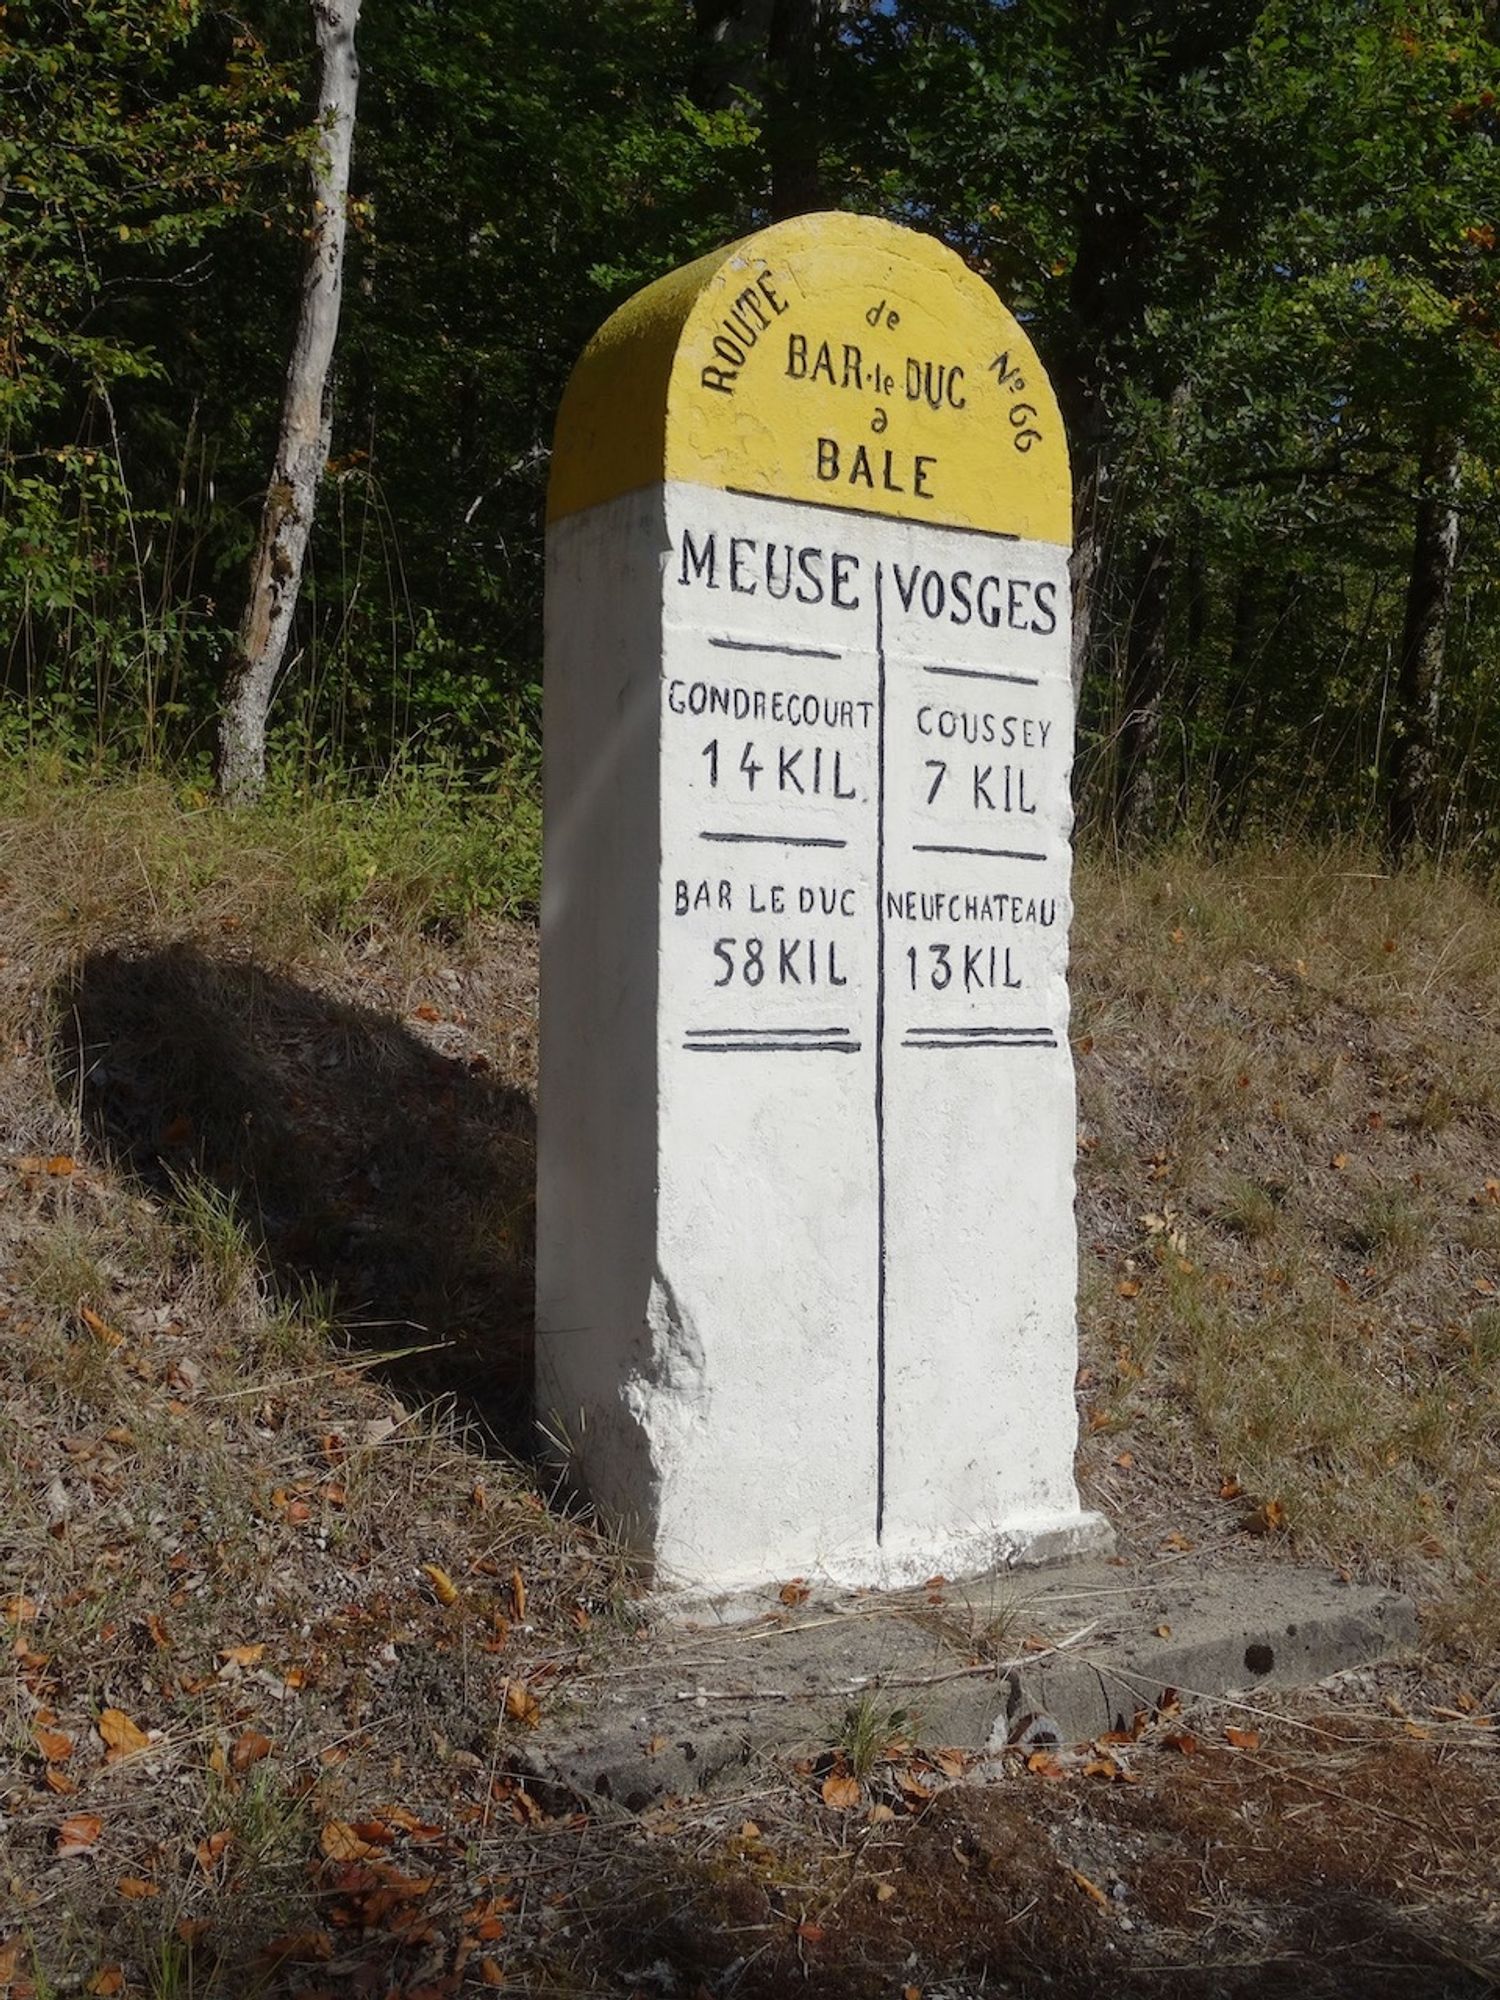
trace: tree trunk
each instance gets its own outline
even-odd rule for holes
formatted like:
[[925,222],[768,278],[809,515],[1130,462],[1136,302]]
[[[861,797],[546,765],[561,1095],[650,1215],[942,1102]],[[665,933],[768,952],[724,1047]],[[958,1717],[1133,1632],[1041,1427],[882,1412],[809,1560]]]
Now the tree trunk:
[[818,69],[822,0],[776,0],[768,48],[770,84],[766,140],[771,170],[771,213],[773,221],[815,211],[825,205],[820,174],[820,122],[818,102]]
[[288,371],[277,448],[252,562],[246,605],[229,659],[219,730],[217,780],[220,799],[231,806],[253,802],[264,788],[267,716],[296,606],[319,480],[327,460],[331,433],[330,374],[338,327],[347,223],[347,202],[359,73],[354,41],[361,0],[313,0],[312,9],[320,61],[319,101],[321,138],[310,168],[312,211],[298,320]]
[[741,97],[759,105],[764,85],[767,47],[771,35],[776,0],[695,0],[695,57],[692,89],[695,102],[705,111],[727,110]]
[[1387,828],[1390,850],[1398,860],[1432,837],[1437,769],[1437,730],[1448,621],[1455,573],[1459,520],[1456,499],[1461,451],[1457,434],[1434,425],[1426,436],[1419,464],[1419,491],[1398,672],[1396,714],[1390,737],[1387,796]]
[[1075,706],[1080,700],[1092,649],[1098,601],[1103,585],[1102,564],[1105,527],[1107,470],[1102,452],[1079,452],[1084,468],[1074,493],[1074,542],[1070,562],[1072,610],[1070,671]]
[[821,133],[818,99],[818,69],[825,0],[695,0],[694,100],[706,111],[723,110],[742,100],[759,113],[770,174],[769,206],[773,221],[815,210],[825,205],[819,170]]
[[[1236,839],[1244,816],[1265,699],[1265,676],[1255,674],[1265,572],[1254,562],[1241,571],[1235,589],[1222,711],[1220,747],[1214,751],[1207,782],[1212,810],[1221,829],[1229,839]],[[1245,704],[1253,683],[1256,695],[1248,713]]]
[[1117,741],[1114,828],[1118,840],[1129,841],[1151,822],[1155,803],[1154,760],[1160,737],[1166,697],[1172,544],[1169,536],[1159,534],[1150,538],[1141,552],[1128,607],[1124,710]]

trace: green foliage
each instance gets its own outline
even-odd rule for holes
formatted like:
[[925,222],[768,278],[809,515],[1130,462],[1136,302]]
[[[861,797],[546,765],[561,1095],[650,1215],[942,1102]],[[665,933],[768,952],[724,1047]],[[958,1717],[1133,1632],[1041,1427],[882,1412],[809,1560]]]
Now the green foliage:
[[385,774],[372,791],[353,784],[337,790],[322,772],[312,784],[274,779],[266,809],[272,820],[296,828],[297,842],[290,855],[307,905],[327,928],[343,931],[381,919],[417,927],[455,930],[474,917],[533,914],[540,892],[540,789],[534,749],[519,740],[504,763],[488,776],[476,779],[451,762],[401,763]]
[[1490,477],[1500,421],[1498,50],[1482,7],[1336,0],[1164,8],[1127,2],[1111,8],[894,5],[865,21],[864,116],[874,136],[870,190],[883,205],[906,203],[956,240],[1028,321],[1061,392],[1080,475],[1105,478],[1091,671],[1084,693],[1084,810],[1107,819],[1135,704],[1130,658],[1146,616],[1143,564],[1164,559],[1171,569],[1162,675],[1143,691],[1155,706],[1158,818],[1228,831],[1284,823],[1288,807],[1322,831],[1362,827],[1379,809],[1424,439],[1436,423],[1463,436],[1463,548],[1443,710],[1444,792],[1435,812],[1448,846],[1488,844],[1496,799],[1491,545],[1496,528]]
[[[189,514],[186,490],[199,438],[175,350],[206,272],[247,229],[266,230],[297,149],[295,75],[237,15],[196,0],[15,0],[0,22],[0,265],[5,271],[4,323],[0,333],[0,617],[10,704],[0,722],[0,743],[12,749],[48,734],[155,754],[161,722],[179,700],[192,667],[218,650],[211,609],[194,571],[205,522]],[[153,406],[170,411],[150,450],[126,450],[131,416]]]
[[[1439,726],[1441,839],[1490,854],[1500,786],[1494,461],[1500,446],[1500,54],[1480,0],[1189,0],[1189,4],[890,0],[830,17],[817,102],[825,181],[843,203],[930,227],[955,244],[1026,322],[1059,386],[1081,480],[1102,482],[1079,790],[1085,821],[1107,822],[1129,758],[1150,766],[1154,820],[1228,835],[1286,823],[1356,832],[1382,810],[1423,444],[1435,424],[1460,435],[1462,533]],[[764,220],[776,91],[751,33],[735,88],[703,96],[704,54],[684,0],[458,0],[367,12],[335,434],[275,728],[281,780],[313,798],[332,772],[409,787],[416,769],[515,774],[538,730],[543,503],[552,419],[573,357],[615,303],[655,274]],[[296,291],[305,150],[316,141],[305,19],[283,0],[234,13],[204,0],[16,0],[0,28],[0,241],[7,277],[0,347],[0,621],[7,647],[0,750],[193,765],[205,753],[263,483]],[[1130,740],[1144,621],[1162,619],[1151,731]],[[1152,563],[1170,575],[1154,614],[1141,585]]]
[[544,9],[462,0],[439,13],[405,8],[368,16],[357,174],[374,191],[369,219],[356,240],[346,310],[341,434],[350,457],[342,499],[320,520],[313,613],[340,654],[351,697],[340,704],[346,744],[372,753],[414,731],[466,746],[498,726],[502,710],[539,680],[542,511],[553,417],[574,358],[611,308],[645,281],[741,228],[754,131],[739,114],[698,115],[687,100],[692,54],[679,7],[664,0],[563,0]]
[[182,260],[243,213],[267,168],[278,166],[277,118],[293,87],[257,37],[223,9],[194,0],[109,0],[109,4],[77,4],[77,0],[11,0],[0,31],[4,81],[0,161],[7,196],[0,212],[0,261],[7,272],[0,423],[56,409],[81,386],[96,390],[153,372],[161,365],[125,314],[100,315],[106,300],[170,278]]

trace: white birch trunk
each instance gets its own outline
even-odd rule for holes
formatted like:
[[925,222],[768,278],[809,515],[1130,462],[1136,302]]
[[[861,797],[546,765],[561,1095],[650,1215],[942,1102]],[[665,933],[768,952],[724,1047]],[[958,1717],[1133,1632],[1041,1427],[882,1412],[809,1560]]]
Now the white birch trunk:
[[1433,421],[1424,442],[1418,468],[1419,493],[1397,684],[1398,708],[1389,751],[1388,842],[1394,855],[1400,859],[1432,842],[1436,834],[1441,692],[1460,531],[1458,500],[1461,465],[1460,434]]
[[219,729],[217,783],[223,803],[253,803],[264,787],[267,715],[295,610],[319,481],[328,456],[332,417],[330,376],[340,312],[350,170],[359,73],[354,39],[362,0],[313,0],[312,10],[320,60],[319,106],[321,139],[310,168],[312,212],[298,321],[288,370],[277,448],[251,567],[247,601],[229,660]]

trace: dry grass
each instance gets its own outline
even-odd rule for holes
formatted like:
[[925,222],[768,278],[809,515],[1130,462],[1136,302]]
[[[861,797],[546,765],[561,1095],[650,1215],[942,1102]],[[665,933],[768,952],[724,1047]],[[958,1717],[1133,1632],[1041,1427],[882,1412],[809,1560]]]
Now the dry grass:
[[[0,1993],[211,1996],[537,1994],[944,1996],[1039,1992],[1478,1994],[1500,1964],[1488,1853],[1497,1801],[1479,1713],[1500,1694],[1495,1625],[1482,1585],[1495,1560],[1500,1292],[1500,1208],[1483,1186],[1500,1159],[1499,917],[1461,883],[1369,881],[1354,861],[1163,863],[1122,877],[1082,870],[1077,957],[1089,1476],[1128,1531],[1228,1537],[1252,1502],[1280,1500],[1297,1546],[1416,1581],[1451,1652],[1443,1689],[1408,1675],[1397,1716],[1363,1698],[1326,1726],[1291,1703],[1259,1752],[1174,1752],[1170,1717],[1121,1757],[1135,1783],[1009,1766],[981,1791],[938,1762],[914,1792],[892,1764],[899,1719],[871,1707],[831,1721],[826,1758],[726,1800],[664,1800],[640,1816],[547,1789],[527,1773],[530,1718],[560,1709],[638,1633],[620,1554],[552,1508],[502,1446],[525,1402],[535,984],[531,933],[494,916],[462,924],[421,886],[444,875],[441,827],[408,872],[365,874],[377,834],[348,821],[331,842],[300,811],[227,823],[165,792],[33,786],[0,826],[0,1119],[0,1631],[16,1669],[0,1707]],[[858,1776],[858,1811],[824,1801],[828,1760]],[[148,1740],[111,1757],[100,1727],[117,1710]],[[1005,1602],[972,1623],[976,1654],[1003,1642]],[[59,1852],[73,1815],[98,1831],[76,1856]]]
[[298,954],[328,935],[457,933],[472,921],[533,913],[539,887],[539,810],[529,766],[502,768],[487,785],[468,785],[421,773],[393,779],[371,797],[275,795],[264,808],[232,817],[221,813],[204,793],[154,778],[94,782],[38,767],[0,772],[0,864],[10,877],[9,904],[36,948],[126,947],[139,936],[158,945],[187,937],[252,946],[268,959]]
[[1261,855],[1212,863],[1180,855],[1118,875],[1096,865],[1082,870],[1074,951],[1082,1122],[1080,1194],[1091,1457],[1118,1508],[1151,1491],[1153,1520],[1178,1504],[1213,1530],[1213,1499],[1225,1483],[1244,1489],[1217,1509],[1223,1531],[1262,1501],[1279,1501],[1299,1549],[1402,1578],[1430,1604],[1433,1632],[1479,1658],[1500,1655],[1500,1368],[1496,1364],[1500,1254],[1500,910],[1458,877],[1381,877],[1358,855]]
[[[0,1871],[15,1900],[0,1922],[0,1993],[114,1975],[153,1995],[283,1990],[268,1942],[312,1937],[339,1880],[320,1829],[390,1808],[434,1829],[448,1897],[481,1897],[470,1829],[532,1822],[513,1756],[532,1710],[507,1716],[507,1689],[550,1702],[627,1602],[619,1552],[550,1509],[499,1444],[525,1399],[535,955],[528,935],[491,918],[458,943],[414,876],[348,885],[345,861],[390,833],[281,811],[231,823],[145,784],[123,790],[33,786],[0,829],[0,1026],[10,1056],[0,1080],[0,1623],[19,1666],[1,1718]],[[118,1709],[150,1737],[130,1758],[110,1762],[99,1718]],[[364,1968],[393,1961],[386,1924],[353,1923],[352,1952]],[[98,1836],[76,1860],[58,1855],[72,1813],[98,1816]],[[395,1877],[374,1882],[383,1916],[402,1906]],[[396,1849],[426,1842],[388,1823]]]

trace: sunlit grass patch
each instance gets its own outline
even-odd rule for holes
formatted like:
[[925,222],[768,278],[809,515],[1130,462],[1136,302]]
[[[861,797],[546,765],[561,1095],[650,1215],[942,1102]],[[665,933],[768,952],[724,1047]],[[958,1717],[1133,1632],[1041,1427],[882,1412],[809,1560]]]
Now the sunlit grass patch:
[[[1486,1301],[1500,1284],[1500,1204],[1485,1191],[1500,1151],[1492,1078],[1500,1072],[1500,911],[1466,878],[1433,874],[1388,879],[1363,855],[1264,852],[1212,859],[1193,852],[1164,855],[1131,872],[1081,865],[1073,957],[1083,1125],[1101,1140],[1079,1154],[1084,1260],[1085,1399],[1098,1463],[1125,1443],[1178,1482],[1186,1511],[1206,1522],[1219,1486],[1232,1494],[1219,1516],[1232,1530],[1249,1497],[1280,1501],[1296,1547],[1406,1578],[1426,1602],[1464,1601],[1467,1645],[1500,1641],[1500,1617],[1473,1584],[1500,1568],[1494,1443],[1500,1438],[1500,1373]],[[1142,1240],[1142,1216],[1173,1206],[1181,1252]]]

